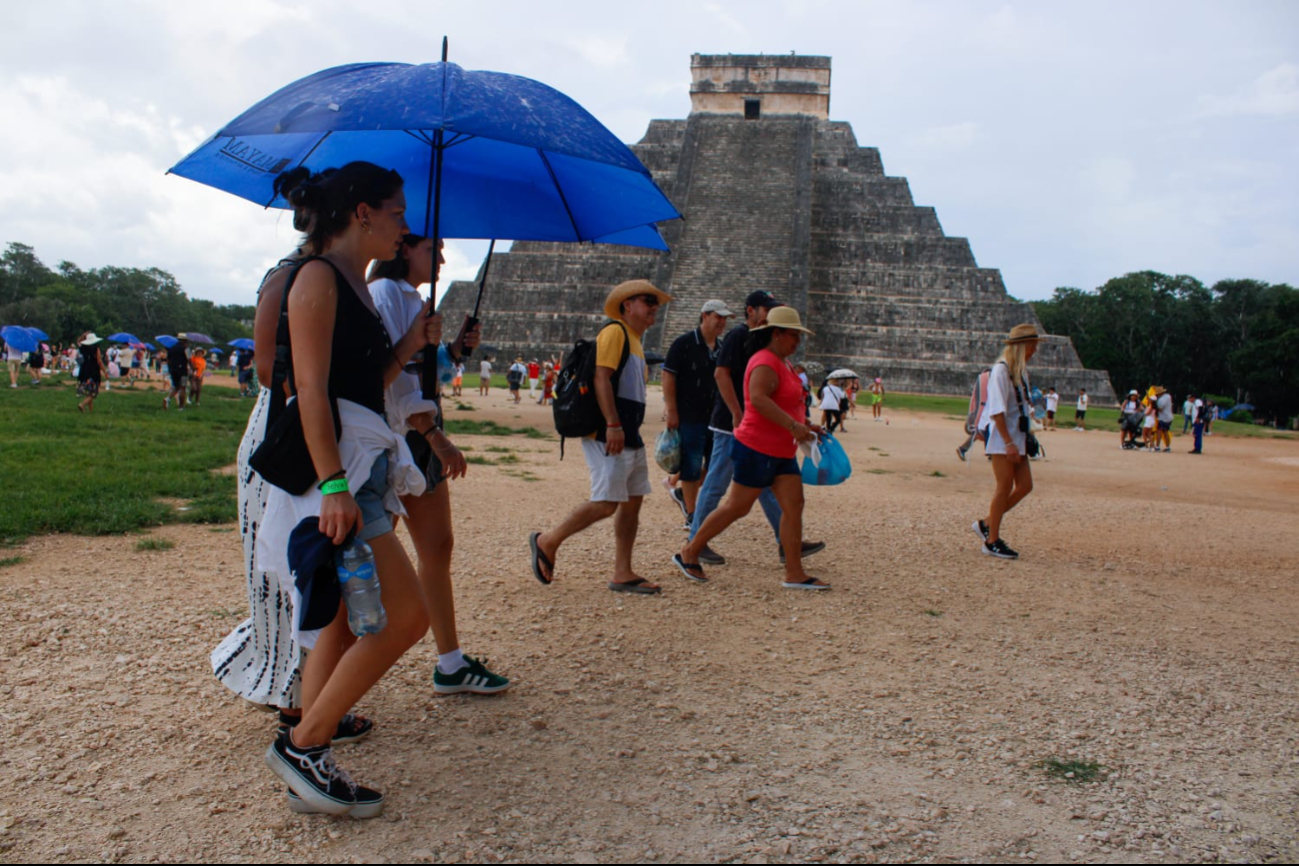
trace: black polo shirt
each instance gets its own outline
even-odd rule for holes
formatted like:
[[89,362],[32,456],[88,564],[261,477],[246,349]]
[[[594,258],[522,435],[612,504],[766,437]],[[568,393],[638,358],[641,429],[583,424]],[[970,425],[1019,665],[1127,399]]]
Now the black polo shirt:
[[664,371],[672,373],[676,378],[676,396],[677,410],[681,423],[692,424],[709,424],[717,389],[714,374],[720,345],[710,349],[699,328],[676,338],[670,348],[663,366]]
[[[741,322],[729,331],[723,341],[717,357],[716,366],[728,368],[738,401],[743,408],[744,402],[744,375],[751,356],[746,348],[747,338],[750,330],[746,323]],[[728,433],[732,432],[732,415],[719,391],[716,395],[710,425],[713,429]]]

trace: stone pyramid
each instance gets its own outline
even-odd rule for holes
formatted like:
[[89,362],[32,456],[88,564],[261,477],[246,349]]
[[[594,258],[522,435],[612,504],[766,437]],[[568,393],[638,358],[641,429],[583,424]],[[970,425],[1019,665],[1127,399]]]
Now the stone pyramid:
[[[552,357],[599,329],[603,299],[611,287],[627,279],[646,278],[675,296],[646,338],[646,348],[664,352],[673,338],[695,327],[702,302],[717,297],[739,307],[750,290],[765,289],[798,309],[815,334],[804,343],[804,358],[831,367],[848,366],[864,377],[882,377],[889,391],[968,395],[974,375],[997,357],[1005,334],[1017,323],[1038,322],[1030,307],[1008,297],[999,270],[978,267],[967,240],[945,236],[934,208],[915,205],[906,178],[886,176],[878,149],[859,147],[849,123],[829,121],[830,58],[813,56],[693,55],[692,113],[686,120],[654,120],[634,150],[686,219],[661,225],[671,253],[616,246],[520,242],[493,257],[484,304],[484,340],[503,356]],[[1107,374],[1084,369],[1068,338],[1048,337],[1029,369],[1035,383],[1071,396],[1082,386],[1101,403],[1114,399]],[[453,322],[473,309],[476,283],[453,282],[441,308]]]

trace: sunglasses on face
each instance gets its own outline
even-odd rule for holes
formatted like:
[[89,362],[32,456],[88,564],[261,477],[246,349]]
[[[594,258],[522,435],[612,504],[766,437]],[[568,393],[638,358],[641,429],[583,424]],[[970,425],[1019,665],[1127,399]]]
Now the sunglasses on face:
[[636,298],[648,307],[653,308],[659,307],[660,303],[656,297],[647,295],[643,295]]

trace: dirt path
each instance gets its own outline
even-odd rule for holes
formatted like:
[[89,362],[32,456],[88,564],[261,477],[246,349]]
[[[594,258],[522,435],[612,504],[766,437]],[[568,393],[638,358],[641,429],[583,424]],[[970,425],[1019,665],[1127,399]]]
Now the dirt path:
[[[369,822],[292,815],[262,758],[273,722],[228,694],[210,675],[208,652],[246,613],[237,534],[229,527],[167,527],[151,535],[176,542],[170,551],[136,552],[136,538],[39,538],[22,547],[26,562],[0,570],[7,620],[0,639],[0,856],[6,863],[48,860],[446,862],[1021,860],[1099,862],[1182,860],[1292,861],[1299,857],[1299,704],[1296,700],[1299,454],[1293,441],[1207,439],[1206,455],[1123,453],[1111,434],[1051,433],[1034,494],[1008,521],[1005,533],[1024,558],[1009,564],[982,557],[968,524],[985,509],[992,479],[985,461],[956,462],[959,423],[936,415],[891,415],[888,427],[860,416],[843,437],[857,472],[844,487],[809,490],[808,535],[831,545],[808,566],[836,587],[826,595],[781,591],[774,539],[755,513],[713,545],[731,560],[707,587],[687,583],[667,563],[682,538],[677,507],[658,491],[645,508],[637,564],[667,589],[658,599],[617,596],[603,588],[613,539],[604,525],[562,549],[555,585],[541,587],[529,574],[526,538],[586,496],[585,468],[576,449],[560,464],[555,444],[518,438],[460,437],[484,457],[488,446],[511,448],[520,463],[471,467],[471,481],[457,483],[457,588],[463,645],[515,680],[518,688],[496,699],[433,698],[431,639],[410,653],[359,708],[380,726],[369,742],[339,749],[342,764],[389,795],[387,815]],[[461,416],[548,428],[548,410],[492,395]],[[1098,762],[1107,774],[1089,785],[1049,779],[1038,763],[1049,758]]]

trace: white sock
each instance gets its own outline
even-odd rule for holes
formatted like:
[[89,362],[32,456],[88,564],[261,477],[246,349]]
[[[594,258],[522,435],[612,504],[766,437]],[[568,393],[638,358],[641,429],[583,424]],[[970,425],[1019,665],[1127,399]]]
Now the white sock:
[[447,653],[439,655],[437,667],[440,672],[446,675],[451,675],[468,666],[461,649],[458,648]]

